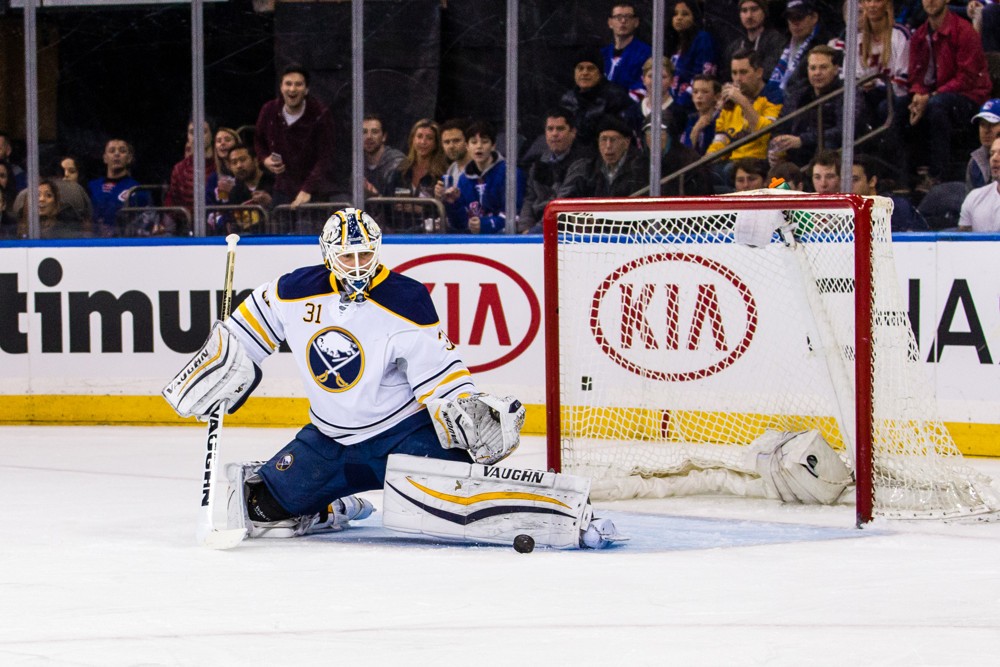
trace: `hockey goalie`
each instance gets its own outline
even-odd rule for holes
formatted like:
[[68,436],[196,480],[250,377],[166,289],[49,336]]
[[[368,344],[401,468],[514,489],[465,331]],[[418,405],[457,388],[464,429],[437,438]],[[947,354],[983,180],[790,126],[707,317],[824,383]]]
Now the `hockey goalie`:
[[569,475],[495,468],[517,448],[526,410],[517,399],[482,393],[443,329],[424,285],[380,264],[381,229],[365,212],[350,208],[335,212],[326,223],[319,240],[324,262],[287,273],[255,289],[226,322],[216,322],[204,347],[164,389],[163,395],[181,416],[205,417],[222,401],[232,413],[242,405],[261,377],[260,364],[286,342],[298,365],[310,407],[310,422],[267,462],[229,463],[229,529],[243,529],[248,537],[289,537],[344,528],[350,521],[370,517],[374,507],[356,494],[385,487],[384,525],[391,528],[465,541],[508,543],[518,534],[529,534],[537,544],[561,548],[600,547],[620,538],[610,521],[594,520],[588,496],[589,480]]

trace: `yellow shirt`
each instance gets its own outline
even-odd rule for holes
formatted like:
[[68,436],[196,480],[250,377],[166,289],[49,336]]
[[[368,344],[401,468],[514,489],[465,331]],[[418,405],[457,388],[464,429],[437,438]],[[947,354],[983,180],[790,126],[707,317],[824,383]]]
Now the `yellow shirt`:
[[[740,139],[755,131],[773,124],[777,118],[783,105],[772,101],[763,93],[753,101],[753,106],[759,117],[758,125],[752,129],[744,116],[742,107],[737,104],[731,109],[723,108],[716,122],[716,135],[712,144],[708,147],[706,154],[710,154],[723,148],[732,142]],[[728,159],[755,158],[766,159],[770,135],[768,134],[735,150],[728,155]]]

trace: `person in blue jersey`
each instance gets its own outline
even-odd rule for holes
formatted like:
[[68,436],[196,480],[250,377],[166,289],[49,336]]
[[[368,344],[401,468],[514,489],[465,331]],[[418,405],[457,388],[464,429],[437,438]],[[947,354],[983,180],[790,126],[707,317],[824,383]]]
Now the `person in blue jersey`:
[[131,176],[130,169],[134,159],[133,149],[125,139],[113,138],[107,141],[103,155],[103,161],[106,166],[106,176],[89,181],[88,190],[93,206],[95,233],[99,236],[112,236],[118,234],[119,228],[117,217],[118,211],[125,206],[134,206],[138,207],[152,205],[148,192],[136,192],[129,198],[129,190],[139,185],[138,181]]
[[[458,181],[459,194],[456,200],[446,207],[451,231],[478,234],[492,234],[504,232],[507,222],[506,201],[506,179],[507,161],[496,150],[496,131],[489,122],[480,121],[470,124],[465,133],[469,153],[472,157]],[[516,181],[516,206],[519,211],[523,203],[526,182],[525,173],[517,168]]]
[[642,66],[652,55],[651,46],[637,38],[636,34],[640,21],[635,5],[628,2],[613,2],[608,20],[608,26],[613,36],[613,42],[600,50],[604,61],[604,75],[608,81],[617,84],[629,92],[630,96],[639,102],[650,92],[642,79]]
[[[267,462],[230,463],[225,469],[230,482],[229,527],[245,529],[249,537],[288,537],[344,528],[349,521],[368,518],[374,506],[355,494],[384,487],[390,455],[399,454],[453,463],[493,465],[517,448],[526,410],[516,398],[482,394],[455,346],[445,334],[425,285],[389,269],[380,262],[381,231],[373,218],[357,208],[340,209],[328,219],[319,238],[323,263],[294,270],[256,288],[226,322],[216,322],[204,347],[162,393],[180,415],[205,417],[222,400],[230,413],[238,409],[261,380],[261,363],[286,343],[297,365],[309,403],[309,423]],[[459,521],[455,531],[466,531],[467,522]]]

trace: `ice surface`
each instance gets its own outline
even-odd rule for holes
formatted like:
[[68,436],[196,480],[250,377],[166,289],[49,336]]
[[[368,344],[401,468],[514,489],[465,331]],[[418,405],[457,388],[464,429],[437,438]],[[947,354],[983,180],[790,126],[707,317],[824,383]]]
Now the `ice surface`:
[[[256,540],[224,553],[199,547],[193,542],[203,460],[202,428],[64,427],[0,427],[0,496],[7,518],[0,545],[0,665],[543,665],[995,665],[1000,659],[1000,523],[882,522],[860,531],[853,528],[853,507],[807,508],[725,497],[600,504],[598,514],[611,516],[632,541],[605,552],[542,550],[520,555],[511,548],[458,546],[389,533],[380,527],[378,515],[341,534],[286,540]],[[293,430],[225,428],[221,442],[220,461],[267,458],[291,437]],[[528,437],[509,465],[545,467],[542,439]],[[998,461],[975,461],[976,466],[1000,477]],[[368,497],[379,507],[380,492]]]

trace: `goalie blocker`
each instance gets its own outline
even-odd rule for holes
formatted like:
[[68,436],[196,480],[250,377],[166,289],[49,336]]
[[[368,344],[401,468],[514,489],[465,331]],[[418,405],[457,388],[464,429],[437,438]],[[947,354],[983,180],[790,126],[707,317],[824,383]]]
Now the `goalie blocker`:
[[437,460],[398,454],[389,456],[384,489],[383,524],[388,529],[461,541],[511,545],[518,535],[529,534],[537,544],[557,548],[600,548],[624,539],[609,520],[595,519],[589,499],[590,478],[532,470]]

